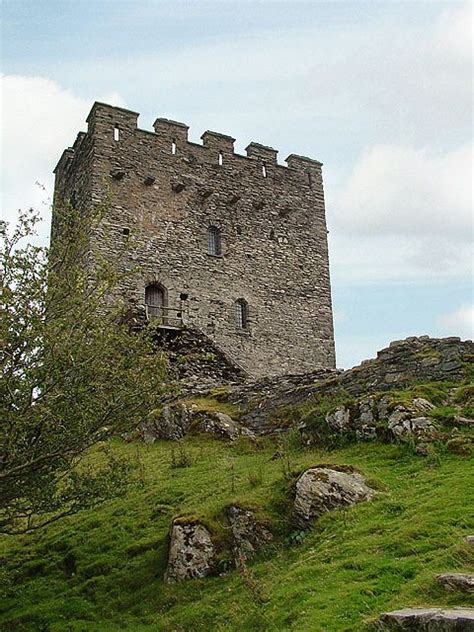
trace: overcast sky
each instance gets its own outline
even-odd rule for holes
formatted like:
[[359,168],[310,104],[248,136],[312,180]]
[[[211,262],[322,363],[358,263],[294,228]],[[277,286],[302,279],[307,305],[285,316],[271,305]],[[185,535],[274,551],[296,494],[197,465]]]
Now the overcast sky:
[[18,208],[36,206],[45,216],[42,239],[49,233],[49,204],[53,183],[51,173],[63,149],[74,141],[77,131],[86,129],[85,118],[95,99],[140,111],[139,126],[147,130],[158,115],[190,124],[190,138],[196,142],[206,128],[235,136],[238,152],[253,140],[279,149],[280,163],[291,152],[322,160],[328,218],[338,366],[349,367],[367,358],[394,339],[420,334],[472,336],[474,313],[472,287],[472,3],[468,2],[324,2],[280,1],[198,2],[146,0],[2,0],[2,29],[1,198],[3,215],[13,219]]

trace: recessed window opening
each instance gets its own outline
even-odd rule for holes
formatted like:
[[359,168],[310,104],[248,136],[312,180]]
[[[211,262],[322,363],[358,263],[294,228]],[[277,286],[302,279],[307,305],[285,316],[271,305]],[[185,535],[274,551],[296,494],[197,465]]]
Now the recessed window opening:
[[219,228],[215,226],[210,226],[208,230],[208,253],[215,256],[221,255],[221,237]]
[[308,180],[309,189],[310,188],[312,188],[312,177],[311,172],[307,172]]
[[248,330],[248,305],[245,299],[238,299],[235,304],[235,323],[237,328],[243,330]]
[[128,227],[124,227],[122,230],[123,235],[125,236],[129,236],[130,232],[130,229]]
[[114,141],[118,142],[120,139],[120,129],[117,124],[116,126],[115,124],[114,131]]
[[220,151],[218,155],[218,165],[221,166],[223,165],[223,155],[221,151]]
[[171,151],[172,155],[175,155],[176,153],[177,148],[175,139],[173,139],[171,145]]
[[262,166],[262,174],[265,179],[267,176],[267,171],[265,163],[263,163]]

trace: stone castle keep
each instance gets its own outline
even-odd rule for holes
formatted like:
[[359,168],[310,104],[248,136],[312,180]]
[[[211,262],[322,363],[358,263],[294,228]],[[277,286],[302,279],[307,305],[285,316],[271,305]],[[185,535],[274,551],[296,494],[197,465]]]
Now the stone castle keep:
[[55,170],[55,205],[68,201],[85,211],[110,196],[111,201],[101,226],[91,234],[90,252],[118,264],[121,272],[132,271],[120,281],[111,300],[123,300],[132,311],[166,329],[179,331],[183,327],[201,330],[219,348],[254,377],[335,367],[335,357],[327,238],[321,162],[292,154],[286,159],[287,167],[277,164],[277,150],[253,142],[246,148],[247,156],[234,153],[232,137],[207,130],[202,136],[202,145],[188,141],[188,126],[159,117],[154,124],[154,132],[138,129],[136,112],[95,102],[87,119],[88,131],[79,133],[73,147],[64,151]]

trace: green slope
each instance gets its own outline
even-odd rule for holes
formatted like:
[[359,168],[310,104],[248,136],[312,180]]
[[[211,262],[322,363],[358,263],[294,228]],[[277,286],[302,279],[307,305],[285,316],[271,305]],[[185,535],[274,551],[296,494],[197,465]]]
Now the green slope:
[[[327,452],[315,449],[285,448],[285,458],[271,459],[277,447],[268,440],[256,447],[244,442],[232,445],[204,438],[191,438],[182,445],[162,443],[151,446],[116,443],[113,449],[131,459],[139,459],[141,484],[124,496],[93,511],[83,512],[32,535],[2,539],[2,606],[0,624],[2,630],[62,631],[248,630],[347,631],[364,630],[366,622],[384,610],[413,605],[467,604],[469,598],[446,593],[433,581],[437,572],[472,570],[473,556],[463,538],[474,531],[472,460],[443,451],[424,458],[414,455],[408,447],[367,443]],[[254,504],[272,522],[277,538],[245,572],[232,571],[225,575],[169,586],[162,583],[170,521],[179,514],[198,514],[225,536],[222,509],[233,500]],[[315,463],[351,464],[361,469],[381,491],[374,501],[325,516],[307,533],[290,531],[287,498],[291,475]],[[182,461],[190,461],[189,467],[171,467]]]

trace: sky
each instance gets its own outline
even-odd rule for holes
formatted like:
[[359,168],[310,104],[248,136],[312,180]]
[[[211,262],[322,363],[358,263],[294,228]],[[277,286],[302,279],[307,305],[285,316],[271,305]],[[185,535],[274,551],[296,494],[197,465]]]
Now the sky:
[[18,208],[39,208],[45,219],[38,239],[47,242],[53,184],[52,171],[63,149],[72,144],[78,131],[86,129],[85,118],[95,99],[140,112],[139,127],[150,130],[155,117],[167,117],[190,125],[190,139],[197,142],[206,128],[234,136],[240,154],[251,140],[277,148],[281,164],[291,152],[323,161],[338,367],[348,368],[372,356],[392,340],[418,335],[473,337],[472,244],[473,230],[472,191],[472,4],[468,2],[442,2],[250,0],[231,1],[87,0],[3,0],[1,7],[1,215],[14,222]]

